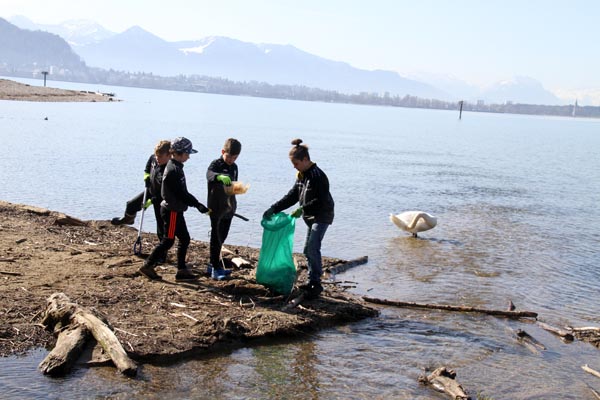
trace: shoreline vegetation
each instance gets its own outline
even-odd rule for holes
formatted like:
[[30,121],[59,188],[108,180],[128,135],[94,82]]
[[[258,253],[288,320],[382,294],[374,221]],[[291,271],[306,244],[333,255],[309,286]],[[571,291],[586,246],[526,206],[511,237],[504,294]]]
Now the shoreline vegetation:
[[0,100],[34,101],[37,102],[103,102],[116,101],[113,93],[101,93],[95,92],[60,89],[41,86],[34,86],[5,79],[0,79]]
[[[131,73],[112,70],[108,71],[96,68],[90,68],[86,74],[81,75],[53,77],[57,81],[75,82],[163,90],[230,95],[303,101],[412,108],[493,113],[553,116],[585,118],[600,118],[600,106],[582,106],[577,104],[563,105],[542,105],[507,102],[503,104],[487,104],[482,101],[473,102],[465,101],[445,101],[408,95],[402,96],[386,93],[366,92],[350,94],[298,85],[271,84],[257,81],[234,81],[226,79],[196,75],[168,77],[159,76],[151,73]],[[7,71],[0,71],[2,75],[36,79],[40,76],[30,72],[26,74]]]

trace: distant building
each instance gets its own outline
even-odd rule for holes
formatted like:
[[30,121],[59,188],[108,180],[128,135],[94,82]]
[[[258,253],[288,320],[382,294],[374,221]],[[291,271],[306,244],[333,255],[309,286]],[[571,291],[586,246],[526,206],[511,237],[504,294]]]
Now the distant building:
[[477,106],[484,106],[485,104],[484,100],[477,100]]

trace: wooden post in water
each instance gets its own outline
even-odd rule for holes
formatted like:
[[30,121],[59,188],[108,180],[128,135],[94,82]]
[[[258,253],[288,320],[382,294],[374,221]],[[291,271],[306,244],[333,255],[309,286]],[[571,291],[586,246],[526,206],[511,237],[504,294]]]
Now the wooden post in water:
[[42,71],[41,73],[43,74],[44,78],[44,87],[46,87],[46,78],[48,74],[48,71]]
[[459,105],[460,109],[459,114],[459,121],[462,117],[463,103],[462,99],[460,102],[459,100]]

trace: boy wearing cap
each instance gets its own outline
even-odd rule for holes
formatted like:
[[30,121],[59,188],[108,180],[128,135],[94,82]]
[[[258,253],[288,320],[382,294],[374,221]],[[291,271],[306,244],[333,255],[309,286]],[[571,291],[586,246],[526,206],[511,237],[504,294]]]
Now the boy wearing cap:
[[161,215],[164,221],[165,235],[146,260],[144,264],[138,271],[151,280],[158,280],[162,278],[154,270],[160,256],[166,253],[173,245],[176,237],[178,238],[177,259],[177,273],[175,277],[177,281],[187,281],[199,279],[186,268],[185,263],[190,237],[183,214],[189,206],[195,207],[202,213],[208,213],[208,208],[199,202],[187,189],[183,165],[189,158],[191,154],[197,153],[190,140],[184,137],[177,137],[171,143],[171,158],[166,165],[162,180],[161,194],[163,199],[161,203]]
[[212,161],[207,170],[206,174],[208,186],[208,206],[211,211],[210,264],[207,269],[207,273],[211,275],[214,280],[224,280],[231,272],[231,270],[226,270],[222,264],[221,259],[221,254],[222,246],[227,237],[237,205],[235,195],[227,195],[224,188],[225,186],[229,186],[238,179],[238,168],[235,163],[241,151],[241,144],[237,139],[229,138],[226,141],[221,151],[221,157]]

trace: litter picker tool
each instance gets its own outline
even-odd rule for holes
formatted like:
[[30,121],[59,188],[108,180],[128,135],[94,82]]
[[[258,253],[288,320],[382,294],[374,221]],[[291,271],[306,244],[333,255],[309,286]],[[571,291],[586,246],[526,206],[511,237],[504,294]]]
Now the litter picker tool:
[[133,251],[135,255],[139,255],[141,254],[142,244],[142,229],[144,217],[144,215],[146,208],[146,203],[148,190],[145,188],[143,197],[142,206],[142,212],[138,229],[138,235],[133,247]]
[[241,219],[245,221],[249,221],[249,219],[248,218],[236,213],[234,213],[234,216]]

